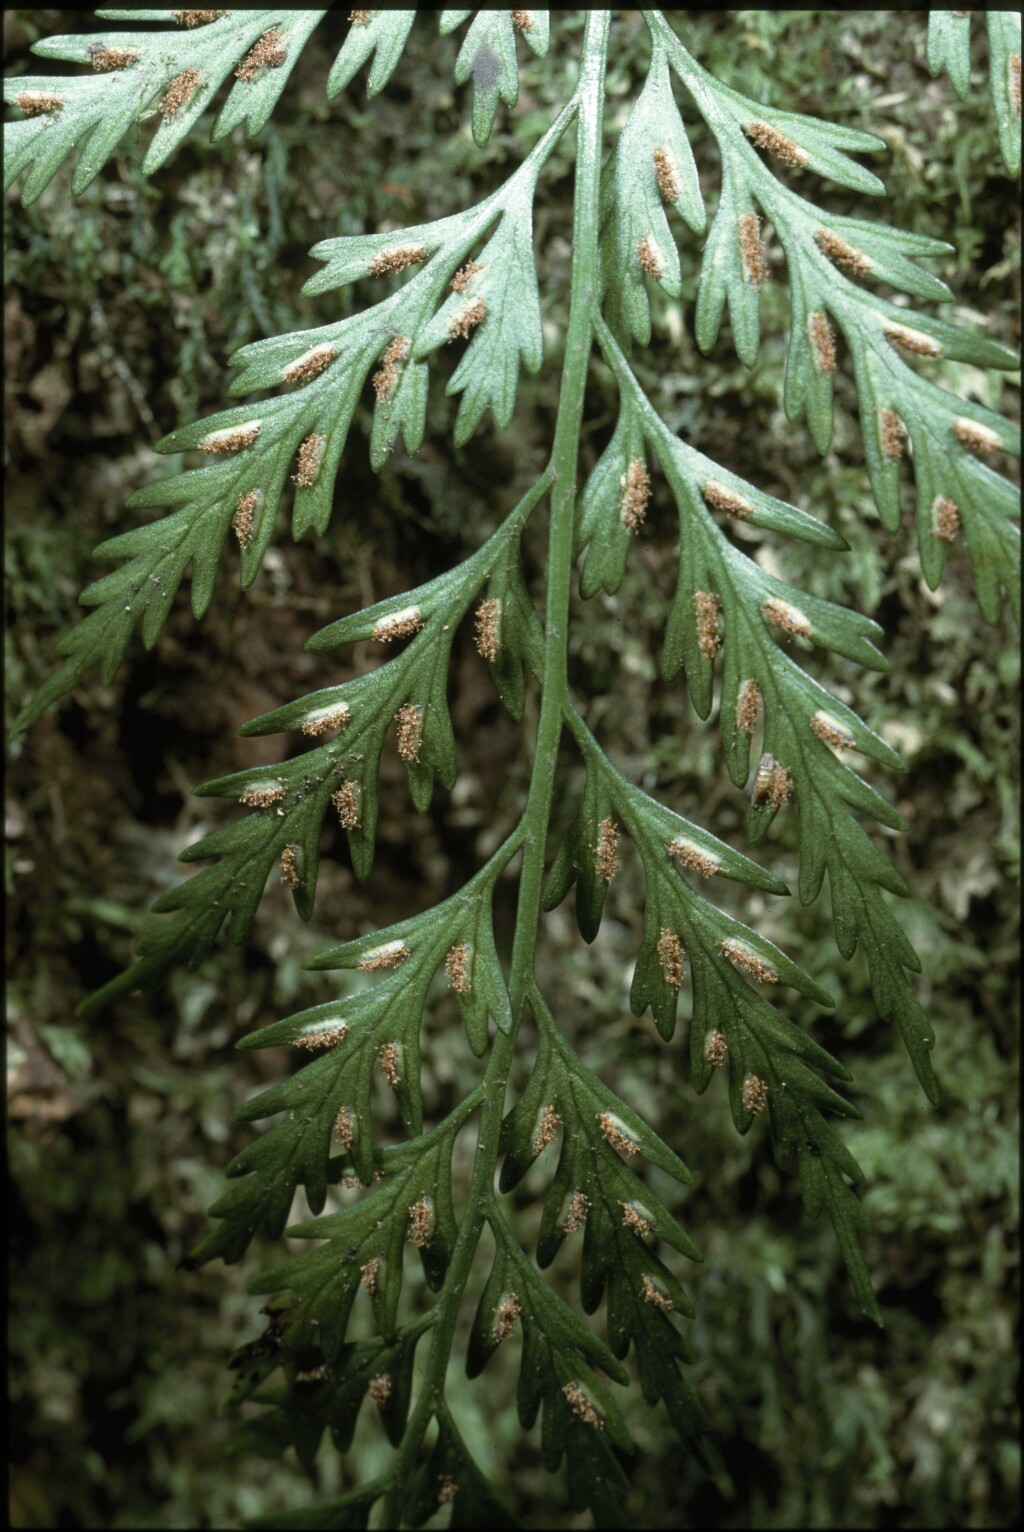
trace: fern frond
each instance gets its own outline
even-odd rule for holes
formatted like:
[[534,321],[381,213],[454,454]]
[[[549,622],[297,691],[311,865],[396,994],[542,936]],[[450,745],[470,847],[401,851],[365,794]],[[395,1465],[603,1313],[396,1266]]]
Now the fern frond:
[[[46,37],[32,46],[38,56],[91,66],[95,74],[73,77],[24,76],[4,82],[4,100],[18,108],[23,117],[5,125],[5,191],[24,173],[23,205],[33,204],[74,149],[82,147],[71,188],[76,195],[86,190],[133,127],[159,114],[161,119],[141,165],[146,176],[160,168],[189,134],[232,72],[236,79],[213,126],[210,138],[216,143],[242,123],[249,137],[257,136],[270,117],[308,39],[328,11],[291,9],[176,11],[116,7],[95,12],[101,20],[142,23],[175,20],[177,28],[169,31],[105,31],[92,37]],[[517,32],[538,57],[547,53],[549,28],[547,12],[478,12],[454,67],[457,85],[473,78],[473,133],[481,147],[488,141],[499,101],[513,108],[518,98]],[[371,99],[386,86],[405,48],[416,11],[375,9],[351,12],[349,32],[328,76],[327,97],[332,100],[349,84],[372,55],[366,90]],[[472,13],[442,12],[441,31],[451,31]]]
[[[21,200],[27,206],[37,199],[74,148],[83,145],[71,187],[76,196],[90,186],[120,142],[139,120],[159,114],[162,118],[142,164],[144,175],[156,171],[187,136],[231,72],[238,76],[211,133],[215,142],[243,121],[250,137],[263,129],[306,42],[326,10],[208,11],[202,26],[185,19],[197,13],[171,12],[179,27],[170,31],[108,31],[93,37],[46,37],[32,46],[38,56],[92,66],[94,75],[56,78],[28,76],[4,81],[4,99],[25,113],[23,120],[5,125],[5,190],[26,170]],[[167,21],[169,13],[163,9],[98,10],[100,19],[121,22]]]
[[668,297],[680,297],[681,277],[677,250],[665,211],[673,206],[694,233],[704,232],[706,218],[698,175],[689,140],[672,96],[666,50],[655,40],[645,86],[620,137],[602,188],[602,283],[606,300],[605,317],[615,333],[647,346],[651,336],[650,308],[645,289],[645,276],[657,281]]
[[[13,730],[27,729],[42,712],[73,689],[89,669],[98,665],[105,681],[114,677],[139,622],[147,649],[156,643],[187,565],[192,565],[192,612],[200,618],[211,600],[219,558],[232,527],[240,545],[240,578],[244,589],[255,580],[275,526],[286,485],[295,485],[291,532],[296,540],[311,528],[323,535],[332,514],[337,476],[355,408],[372,369],[376,402],[371,441],[371,466],[385,462],[401,433],[410,453],[423,441],[428,367],[420,359],[442,343],[477,330],[447,391],[464,393],[454,428],[459,444],[469,438],[489,406],[502,428],[512,417],[520,359],[533,372],[541,361],[540,324],[530,234],[530,209],[540,171],[573,117],[573,108],[565,109],[500,191],[460,215],[392,234],[325,241],[312,252],[328,266],[306,285],[313,294],[417,265],[424,268],[389,298],[334,324],[257,342],[236,352],[230,361],[243,369],[230,391],[237,394],[285,386],[291,392],[225,411],[172,432],[156,444],[162,454],[202,452],[221,460],[153,483],[129,497],[129,509],[180,506],[172,515],[106,541],[95,556],[129,561],[85,590],[80,600],[98,609],[64,637],[58,647],[66,662],[19,713]],[[467,260],[483,235],[497,222],[501,223],[478,263]],[[446,304],[442,296],[450,283],[454,290]]]
[[[727,308],[740,361],[757,363],[769,227],[786,256],[791,321],[781,402],[824,454],[830,447],[840,345],[849,350],[872,489],[885,527],[899,526],[901,456],[912,453],[922,569],[937,585],[947,545],[963,539],[984,616],[1016,597],[1013,487],[985,459],[1020,449],[1009,420],[938,385],[930,359],[1008,370],[1010,350],[912,306],[949,300],[950,289],[916,262],[949,251],[942,242],[820,209],[774,173],[809,172],[857,194],[880,195],[884,184],[855,157],[885,147],[873,134],[762,105],[718,80],[691,56],[660,12],[644,13],[652,50],[645,80],[605,165],[604,112],[611,14],[586,12],[577,84],[538,141],[495,191],[451,217],[319,242],[308,296],[365,283],[349,317],[241,348],[232,396],[262,395],[170,433],[157,450],[211,459],[139,491],[129,506],[170,514],[106,541],[96,556],[122,563],[82,592],[91,613],[59,646],[66,663],[17,718],[22,729],[96,664],[111,679],[137,626],[153,646],[187,568],[197,618],[208,608],[228,533],[240,543],[242,587],[255,579],[292,483],[292,536],[328,528],[356,406],[373,389],[370,466],[379,471],[400,440],[414,453],[424,440],[432,356],[451,342],[465,346],[449,382],[456,448],[468,443],[489,410],[499,431],[513,421],[521,371],[538,371],[545,353],[533,210],[541,175],[571,123],[575,134],[571,278],[557,419],[548,464],[483,544],[448,572],[329,623],[307,641],[315,652],[359,641],[397,647],[377,666],[251,718],[243,737],[290,731],[309,743],[291,759],[205,782],[198,795],[234,798],[247,813],[190,846],[181,860],[209,865],[160,899],[133,966],[83,1003],[93,1007],[207,957],[224,926],[241,942],[275,866],[302,919],[313,912],[324,823],[334,812],[359,879],[373,867],[381,755],[393,734],[418,813],[458,774],[448,692],[454,636],[464,622],[511,718],[525,718],[530,677],[539,697],[523,813],[504,841],[451,898],[320,953],[306,968],[349,971],[331,999],[259,1026],[238,1047],[291,1049],[300,1066],[244,1103],[238,1121],[269,1124],[231,1161],[212,1227],[184,1264],[240,1261],[257,1235],[306,1241],[303,1254],[271,1263],[249,1286],[268,1297],[266,1334],[235,1352],[229,1401],[243,1446],[314,1468],[325,1434],[346,1453],[364,1416],[376,1413],[392,1450],[386,1473],[275,1526],[419,1526],[447,1506],[451,1527],[517,1525],[474,1459],[445,1387],[475,1270],[483,1283],[461,1362],[475,1379],[509,1341],[520,1344],[517,1408],[549,1471],[565,1462],[570,1509],[618,1526],[633,1444],[620,1401],[631,1351],[645,1401],[663,1405],[687,1453],[705,1462],[706,1414],[684,1370],[695,1354],[683,1322],[695,1316],[674,1259],[702,1260],[668,1191],[694,1182],[679,1152],[581,1058],[540,987],[541,919],[574,889],[578,931],[594,942],[627,840],[643,868],[644,908],[628,1004],[671,1043],[684,986],[690,985],[689,1078],[700,1094],[722,1070],[737,1132],[768,1132],[776,1165],[797,1163],[807,1216],[827,1212],[861,1308],[881,1324],[864,1253],[863,1174],[834,1120],[859,1118],[849,1069],[792,1012],[792,995],[831,1011],[835,1001],[804,965],[706,894],[717,876],[769,896],[790,892],[778,875],[643,789],[612,761],[569,689],[573,562],[583,598],[617,591],[651,508],[654,466],[672,491],[680,525],[677,580],[661,638],[661,677],[683,676],[698,721],[713,713],[732,784],[750,792],[749,842],[762,843],[779,812],[798,809],[800,901],[816,900],[827,874],[841,956],[864,950],[878,1013],[898,1025],[920,1082],[934,1102],[933,1035],[906,977],[921,964],[884,897],[908,892],[863,821],[900,831],[904,819],[846,755],[899,771],[897,751],[804,668],[813,648],[876,672],[888,670],[882,627],[864,615],[799,589],[729,534],[729,521],[796,538],[825,557],[849,546],[830,526],[713,461],[667,427],[646,395],[631,357],[653,334],[648,279],[674,300],[684,289],[678,241],[704,235],[693,328],[701,351],[715,346]],[[263,126],[322,11],[173,13],[185,30],[50,41],[35,51],[108,71],[103,79],[19,80],[7,91],[27,116],[9,128],[10,172],[31,202],[80,143],[74,190],[87,186],[135,119],[161,114],[143,171],[161,164],[236,69],[213,136]],[[542,11],[442,11],[441,34],[466,26],[454,79],[472,86],[472,138],[482,146],[519,92],[517,37],[543,57],[550,25]],[[367,64],[370,97],[391,78],[417,13],[355,10],[327,86],[332,98]],[[472,1054],[453,1103],[437,1111],[423,1080],[424,1022],[445,981]],[[595,346],[619,390],[612,437],[580,492],[581,424]],[[992,83],[1005,159],[1019,111],[1019,25],[989,20]],[[721,154],[721,192],[711,220],[672,78],[688,93]],[[955,12],[932,20],[928,64],[967,89],[970,35]],[[584,765],[583,789],[548,863],[563,733]],[[524,533],[543,503],[548,514],[542,614],[524,575]],[[517,901],[509,950],[495,932],[498,886],[517,860]],[[512,1214],[531,1183],[542,1183],[534,1252],[524,1250]],[[578,1252],[579,1303],[548,1280]],[[538,1045],[520,1086],[514,1067],[531,1020]],[[424,1283],[407,1280],[407,1245],[422,1264]],[[147,23],[166,12],[100,12]],[[601,1336],[586,1320],[605,1305]]]
[[[1007,170],[1011,175],[1019,174],[1021,161],[1021,18],[1019,12],[991,8],[984,11],[989,47],[989,80],[1000,150]],[[930,10],[928,14],[927,59],[931,75],[947,73],[957,95],[962,99],[966,97],[970,83],[970,54],[971,12],[965,11]]]
[[[448,901],[396,926],[323,953],[307,966],[319,969],[353,968],[382,978],[365,990],[299,1013],[250,1034],[238,1046],[246,1048],[289,1046],[303,1054],[320,1055],[287,1080],[249,1101],[240,1115],[245,1122],[288,1111],[289,1115],[234,1159],[227,1174],[243,1179],[211,1211],[223,1223],[192,1254],[193,1265],[221,1256],[229,1262],[240,1259],[258,1226],[273,1239],[282,1233],[296,1187],[302,1185],[312,1212],[323,1209],[328,1184],[336,1183],[349,1165],[366,1185],[389,1163],[374,1150],[371,1099],[375,1069],[393,1089],[410,1143],[405,1146],[430,1182],[419,1188],[432,1208],[429,1236],[417,1241],[430,1282],[442,1274],[453,1230],[450,1185],[437,1181],[442,1168],[438,1155],[450,1157],[451,1143],[480,1097],[472,1091],[444,1128],[423,1136],[419,1031],[428,989],[442,963],[458,1000],[469,1043],[478,1058],[488,1050],[488,1017],[505,1033],[512,1023],[506,986],[495,948],[491,904],[495,883],[521,845],[521,834],[511,837],[465,887]],[[330,1155],[332,1141],[341,1147],[341,1154]]]
[[[737,1130],[744,1134],[767,1107],[776,1162],[785,1167],[795,1151],[826,1162],[819,1170],[832,1190],[827,1205],[864,1312],[881,1322],[859,1241],[866,1227],[863,1214],[851,1212],[852,1193],[845,1178],[860,1185],[863,1175],[823,1118],[824,1111],[856,1119],[858,1111],[812,1071],[817,1069],[847,1082],[852,1078],[845,1067],[757,992],[782,983],[830,1009],[835,1002],[807,973],[759,933],[728,916],[692,890],[680,873],[684,870],[708,879],[721,872],[776,894],[787,890],[751,862],[699,833],[617,773],[578,715],[570,711],[566,720],[587,764],[587,785],[581,810],[554,863],[545,892],[545,905],[553,907],[577,878],[577,915],[582,935],[591,941],[596,933],[592,891],[602,825],[620,824],[639,852],[646,880],[642,944],[630,990],[630,1008],[639,1016],[650,1004],[658,1030],[667,1042],[674,1034],[678,999],[685,978],[693,980],[693,1017],[690,1029],[691,1078],[697,1091],[705,1091],[718,1068],[728,1061],[730,1106]],[[596,906],[598,918],[606,884],[602,883]]]
[[[477,12],[462,44],[455,66],[455,82],[461,85],[472,76],[473,83],[472,128],[474,140],[479,147],[485,146],[492,130],[499,100],[512,109],[518,100],[518,71],[515,41],[517,31],[521,33],[535,54],[544,56],[548,43],[548,18],[546,12],[520,12],[482,9]],[[442,34],[454,31],[473,12],[446,10],[441,14],[440,27]],[[515,18],[523,18],[517,26]]]
[[[415,807],[425,813],[432,795],[434,777],[450,788],[457,773],[446,691],[450,650],[459,623],[495,569],[499,569],[550,483],[544,474],[476,554],[435,580],[327,627],[310,640],[309,648],[323,648],[369,636],[383,643],[413,635],[402,653],[373,672],[313,693],[247,722],[240,732],[246,737],[292,729],[314,738],[330,733],[334,739],[276,766],[233,773],[196,788],[197,795],[230,797],[253,809],[248,817],[204,837],[182,853],[181,861],[217,861],[154,903],[154,913],[177,912],[175,920],[145,933],[138,943],[139,960],[81,1004],[91,1010],[136,987],[153,988],[179,963],[194,970],[209,953],[225,920],[233,942],[245,939],[271,871],[277,866],[303,920],[312,914],[318,876],[321,830],[332,805],[346,834],[355,874],[364,881],[372,868],[378,807],[378,771],[386,736],[394,727]],[[518,630],[514,615],[505,626],[511,640]]]
[[989,368],[1014,369],[1020,361],[1009,348],[867,292],[862,279],[881,280],[915,297],[945,299],[949,289],[908,262],[907,256],[939,253],[943,246],[893,229],[826,215],[779,180],[754,150],[765,149],[783,163],[815,171],[861,191],[885,189],[848,160],[836,161],[837,150],[881,148],[881,141],[792,114],[766,113],[752,125],[750,114],[757,106],[716,81],[693,59],[660,15],[651,17],[655,53],[664,50],[715,137],[722,155],[722,194],[704,252],[697,299],[696,334],[702,351],[713,347],[728,302],[737,352],[746,367],[755,365],[759,343],[759,294],[767,274],[761,240],[761,216],[767,216],[787,256],[792,317],[782,398],[789,419],[806,418],[817,451],[825,454],[832,439],[832,382],[838,360],[833,319],[850,350],[859,397],[862,436],[874,496],[883,524],[893,531],[899,522],[899,467],[905,435],[910,438],[917,489],[917,529],[922,566],[933,589],[940,581],[947,544],[961,540],[969,556],[982,615],[995,623],[1004,592],[1019,620],[1019,531],[1012,525],[1017,499],[1013,486],[973,459],[971,454],[1020,453],[1019,428],[990,410],[950,394],[916,372],[905,357],[943,358]]
[[329,74],[327,85],[327,99],[332,99],[351,83],[368,58],[373,57],[367,79],[367,96],[372,99],[385,87],[398,64],[405,47],[416,14],[416,10],[375,9],[357,12],[352,18],[352,26]]
[[[854,818],[866,814],[891,829],[903,828],[903,817],[843,762],[842,754],[851,748],[889,769],[903,769],[899,755],[847,707],[818,684],[771,636],[777,634],[794,645],[815,643],[875,670],[889,668],[875,643],[881,631],[870,619],[804,593],[767,573],[724,535],[712,512],[770,525],[810,541],[828,541],[818,522],[763,496],[672,435],[651,407],[609,331],[598,326],[599,337],[619,384],[636,451],[652,453],[660,463],[680,508],[680,572],[665,637],[661,668],[668,681],[684,669],[691,701],[700,718],[710,714],[715,663],[722,654],[722,689],[719,719],[727,768],[737,787],[746,785],[750,772],[750,743],[762,707],[764,712],[763,755],[754,778],[750,824],[752,838],[761,840],[779,808],[793,798],[800,809],[800,901],[813,902],[828,871],[837,943],[847,959],[861,943],[868,958],[875,998],[884,1017],[897,1024],[925,1092],[936,1100],[937,1088],[930,1062],[931,1034],[902,969],[919,970],[919,962],[884,901],[883,890],[905,896],[906,886]],[[608,569],[609,549],[616,550],[612,574],[620,578],[624,527],[613,473],[598,464],[584,497],[579,536],[589,532],[593,541],[584,578],[594,557],[598,570]],[[621,444],[611,462],[622,462]]]
[[[678,1181],[689,1185],[693,1179],[683,1163],[630,1109],[583,1067],[563,1038],[536,987],[530,1000],[539,1031],[539,1053],[526,1089],[503,1123],[501,1191],[513,1190],[536,1159],[561,1135],[561,1156],[544,1200],[537,1250],[538,1265],[550,1266],[565,1239],[584,1231],[580,1284],[584,1312],[594,1313],[608,1287],[607,1327],[612,1356],[622,1359],[635,1341],[644,1396],[651,1405],[664,1398],[676,1430],[694,1448],[707,1422],[695,1394],[678,1371],[677,1362],[691,1359],[689,1347],[668,1316],[674,1309],[686,1318],[694,1313],[675,1276],[655,1252],[658,1240],[697,1261],[701,1255],[674,1217],[627,1162],[639,1155]],[[499,1344],[492,1315],[501,1308],[501,1295],[515,1294],[516,1306],[528,1305],[532,1292],[547,1293],[504,1228],[491,1216],[498,1244],[493,1270],[479,1304],[466,1369],[475,1377]],[[527,1331],[519,1398],[522,1424],[531,1425],[543,1390]],[[566,1328],[553,1309],[549,1319],[541,1311],[536,1316],[546,1339]],[[549,1380],[545,1412],[555,1403]]]

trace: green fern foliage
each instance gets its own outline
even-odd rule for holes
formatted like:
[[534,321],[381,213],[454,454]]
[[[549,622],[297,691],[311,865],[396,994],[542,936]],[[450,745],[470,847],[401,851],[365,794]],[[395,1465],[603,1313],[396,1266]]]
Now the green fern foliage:
[[[1000,151],[1007,170],[1012,174],[1019,174],[1021,159],[1021,14],[1010,10],[992,9],[984,12],[987,35],[989,81]],[[927,56],[929,68],[933,76],[945,71],[958,96],[965,99],[970,87],[971,12],[931,10],[928,17]]]
[[[532,207],[554,149],[574,140],[573,243],[559,411],[547,464],[476,552],[431,581],[330,622],[306,646],[322,652],[369,640],[380,649],[375,668],[252,718],[242,735],[291,734],[303,747],[279,764],[229,774],[196,789],[245,811],[184,853],[203,869],[159,900],[133,966],[82,1003],[93,1008],[207,958],[223,929],[244,941],[269,878],[280,877],[303,920],[313,912],[325,823],[339,823],[356,877],[372,877],[384,750],[397,748],[416,813],[457,782],[461,754],[447,706],[452,647],[462,625],[513,720],[535,703],[530,785],[517,825],[484,865],[450,897],[398,924],[342,942],[306,966],[350,973],[334,999],[258,1028],[239,1047],[291,1050],[298,1066],[245,1105],[243,1122],[273,1121],[236,1156],[192,1264],[241,1261],[256,1234],[310,1243],[252,1279],[252,1291],[270,1295],[267,1335],[235,1353],[231,1404],[247,1447],[313,1465],[325,1436],[348,1452],[361,1412],[378,1418],[393,1452],[389,1472],[276,1525],[319,1527],[418,1526],[449,1505],[452,1527],[517,1525],[471,1454],[444,1391],[459,1315],[473,1280],[479,1292],[464,1366],[476,1378],[505,1345],[519,1346],[518,1416],[552,1471],[565,1461],[570,1507],[618,1525],[633,1445],[620,1402],[630,1354],[644,1400],[663,1407],[687,1451],[703,1458],[707,1416],[684,1371],[694,1355],[677,1257],[700,1261],[677,1204],[693,1177],[675,1150],[590,1068],[535,974],[544,916],[572,893],[581,938],[596,942],[627,843],[643,869],[643,917],[628,1003],[672,1048],[688,994],[688,1078],[699,1093],[721,1085],[737,1133],[763,1133],[780,1170],[795,1166],[808,1216],[828,1214],[861,1309],[881,1324],[864,1251],[863,1175],[835,1120],[858,1118],[848,1066],[812,1037],[816,1011],[836,1004],[805,966],[715,900],[722,879],[772,900],[790,892],[776,874],[620,771],[569,680],[570,595],[616,594],[662,484],[679,526],[675,595],[650,625],[664,680],[684,684],[699,728],[710,718],[726,775],[749,799],[748,842],[768,849],[779,814],[799,817],[799,900],[815,902],[827,875],[838,951],[865,954],[878,1015],[896,1024],[925,1095],[937,1102],[932,1030],[907,977],[921,965],[888,900],[908,890],[869,827],[906,828],[876,779],[903,766],[883,736],[816,677],[820,661],[887,672],[886,632],[870,618],[785,581],[734,532],[741,523],[841,559],[847,542],[808,509],[777,499],[670,430],[644,390],[637,359],[698,269],[692,333],[705,355],[720,345],[725,315],[742,365],[759,360],[763,292],[784,258],[790,319],[780,403],[823,456],[832,450],[835,380],[852,377],[871,492],[884,528],[899,528],[903,470],[913,472],[920,568],[935,589],[952,546],[967,553],[982,616],[996,622],[1005,596],[1018,613],[1017,497],[1003,460],[1020,449],[1014,424],[938,381],[937,360],[1006,371],[1017,363],[1006,347],[929,312],[953,293],[921,264],[950,246],[868,218],[828,212],[829,186],[878,199],[885,185],[859,158],[885,148],[871,133],[753,101],[704,69],[660,12],[645,13],[650,63],[614,141],[603,132],[610,12],[586,11],[575,86],[546,130],[483,200],[434,222],[322,241],[308,296],[357,290],[349,317],[251,344],[234,354],[236,405],[170,433],[157,446],[187,465],[135,493],[129,509],[165,512],[95,550],[117,566],[82,592],[91,614],[59,644],[64,663],[16,720],[24,729],[95,667],[110,680],[139,626],[147,649],[158,639],[187,568],[195,617],[207,610],[233,532],[243,589],[254,581],[284,511],[295,540],[353,513],[342,470],[359,401],[372,401],[371,466],[422,446],[437,352],[455,347],[453,446],[513,419],[521,379],[546,363]],[[93,68],[91,75],[9,81],[8,178],[31,203],[79,145],[73,191],[84,190],[138,119],[161,117],[142,169],[157,170],[235,74],[212,135],[262,128],[323,11],[173,11],[176,27],[47,40],[35,52]],[[465,28],[454,64],[478,147],[518,99],[520,66],[550,49],[546,12],[442,11],[442,37]],[[367,95],[384,89],[409,41],[416,11],[355,11],[326,87],[333,98],[368,64]],[[433,1122],[422,1091],[424,1020],[450,992],[474,1062],[460,1099]],[[1019,169],[1020,23],[996,11],[987,19],[992,92],[1003,161]],[[942,11],[929,21],[928,64],[962,96],[970,86],[969,20]],[[618,396],[609,441],[580,482],[581,423],[591,362],[612,375]],[[547,514],[543,611],[524,573],[523,533]],[[522,1249],[510,1198],[544,1181],[536,1248]],[[699,172],[679,96],[717,145],[717,187]],[[582,766],[581,789],[563,824],[556,808],[563,740]],[[576,1245],[581,1315],[546,1276]],[[495,891],[517,880],[512,942],[495,930]],[[408,1245],[421,1263],[427,1294],[409,1311]],[[118,24],[167,22],[165,11],[100,11]],[[455,1161],[472,1138],[469,1187]],[[516,1059],[527,1073],[517,1094],[508,1083]],[[586,1321],[603,1306],[604,1338]]]

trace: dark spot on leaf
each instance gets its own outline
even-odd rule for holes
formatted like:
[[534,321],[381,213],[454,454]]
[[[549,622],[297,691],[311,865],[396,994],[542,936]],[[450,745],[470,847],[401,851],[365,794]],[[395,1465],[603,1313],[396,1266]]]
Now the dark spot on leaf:
[[472,67],[473,76],[476,87],[481,90],[490,90],[496,88],[500,79],[501,69],[500,61],[488,43],[484,42],[476,53]]

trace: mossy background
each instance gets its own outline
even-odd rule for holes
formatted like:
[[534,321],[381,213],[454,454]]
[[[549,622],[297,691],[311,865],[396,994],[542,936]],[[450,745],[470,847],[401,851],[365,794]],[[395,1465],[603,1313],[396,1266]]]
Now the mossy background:
[[[178,1270],[250,1129],[232,1125],[232,1110],[288,1061],[232,1048],[241,1033],[338,992],[335,976],[302,974],[301,960],[325,946],[410,913],[458,888],[517,810],[528,772],[523,733],[504,716],[466,633],[455,646],[451,692],[461,779],[417,820],[394,751],[384,759],[379,860],[364,890],[332,838],[310,927],[272,885],[245,948],[223,945],[197,976],[179,974],[154,1002],[137,996],[85,1024],[72,1018],[80,997],[126,964],[151,900],[180,877],[175,856],[215,824],[216,802],[190,798],[191,785],[284,751],[286,740],[238,741],[244,719],[378,660],[367,645],[329,657],[302,653],[307,635],[344,611],[425,580],[474,548],[545,460],[555,410],[570,235],[568,147],[544,177],[536,225],[548,355],[505,434],[486,425],[462,452],[449,448],[453,405],[435,376],[427,441],[415,461],[399,452],[376,478],[366,468],[369,398],[352,429],[329,535],[294,545],[283,526],[253,590],[241,597],[228,555],[211,613],[195,625],[183,593],[152,655],[137,643],[111,686],[92,678],[12,748],[7,781],[8,1111],[11,1198],[11,1522],[18,1527],[220,1527],[310,1501],[344,1481],[327,1445],[314,1488],[294,1463],[238,1457],[219,1405],[229,1386],[225,1357],[262,1327],[245,1282],[270,1256],[257,1245],[242,1267]],[[711,1416],[716,1478],[683,1461],[662,1414],[633,1402],[630,1515],[643,1526],[993,1527],[1014,1523],[1019,1509],[1017,1072],[1018,658],[1012,626],[981,623],[964,560],[954,553],[938,594],[923,585],[909,513],[897,537],[882,532],[870,501],[848,372],[837,383],[836,441],[824,462],[778,403],[788,318],[781,255],[764,296],[762,355],[750,374],[736,362],[726,330],[708,362],[691,339],[699,241],[679,231],[689,284],[681,306],[662,305],[642,377],[671,427],[741,473],[842,528],[853,552],[835,560],[774,538],[770,553],[788,577],[873,614],[886,630],[886,677],[823,661],[818,672],[903,751],[909,773],[873,781],[896,798],[912,829],[885,844],[914,893],[899,911],[925,965],[916,989],[935,1033],[942,1104],[928,1108],[896,1039],[875,1015],[864,965],[837,958],[826,896],[810,909],[733,892],[732,906],[799,958],[841,1001],[835,1014],[792,1012],[855,1070],[862,1121],[845,1132],[869,1179],[870,1263],[888,1327],[880,1334],[858,1314],[828,1228],[804,1220],[795,1176],[776,1171],[761,1128],[737,1140],[718,1084],[699,1100],[687,1084],[685,1013],[669,1047],[626,1006],[643,883],[627,854],[593,948],[577,938],[568,901],[545,925],[542,985],[582,1054],[682,1153],[699,1182],[679,1208],[706,1261],[680,1272],[697,1306],[692,1377]],[[122,502],[135,487],[182,465],[151,454],[159,435],[226,403],[226,356],[247,341],[345,313],[359,294],[299,297],[319,238],[433,218],[477,199],[509,171],[571,87],[579,17],[558,13],[548,60],[523,62],[520,99],[481,154],[469,137],[469,94],[451,85],[459,35],[438,41],[424,15],[385,95],[367,104],[364,78],[329,105],[323,83],[346,26],[341,12],[316,32],[271,122],[257,141],[190,139],[152,183],[139,176],[148,123],[74,203],[67,166],[30,211],[7,196],[7,706],[14,711],[50,671],[99,541],[133,524]],[[880,133],[891,151],[874,162],[892,197],[876,207],[808,177],[801,188],[826,208],[884,217],[956,247],[936,268],[957,294],[953,310],[1018,346],[1020,261],[1016,190],[994,151],[980,25],[969,100],[927,75],[924,12],[673,12],[687,46],[728,83],[771,104],[820,114]],[[661,483],[618,595],[575,606],[573,679],[590,722],[623,770],[742,849],[747,802],[724,775],[717,732],[656,678],[660,631],[674,581],[674,511]],[[450,1395],[470,1442],[528,1525],[583,1525],[514,1418],[515,1346],[473,1387],[453,1364]],[[608,131],[625,122],[647,52],[641,18],[615,14]],[[84,12],[5,12],[8,72],[27,72],[34,38],[101,26]],[[442,1000],[430,1020],[427,1067],[439,1089],[458,1090],[466,1055]],[[584,467],[606,441],[616,400],[600,367],[593,370]],[[795,883],[795,825],[783,814],[757,855]],[[1008,383],[958,368],[950,381],[1013,415],[1019,399]],[[717,198],[715,144],[694,122],[695,149],[710,204]],[[387,1463],[379,1431],[360,1427],[360,1475]],[[559,826],[570,817],[579,775],[567,749]],[[551,1273],[570,1292],[575,1274],[568,1248]],[[526,1240],[538,1209],[521,1208]]]

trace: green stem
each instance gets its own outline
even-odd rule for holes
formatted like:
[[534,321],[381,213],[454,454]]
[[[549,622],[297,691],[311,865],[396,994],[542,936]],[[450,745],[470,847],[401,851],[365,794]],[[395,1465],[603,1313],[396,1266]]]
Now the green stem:
[[493,1192],[507,1075],[533,981],[546,845],[567,690],[567,643],[579,438],[598,291],[598,229],[604,82],[610,12],[590,11],[587,16],[579,80],[576,89],[577,137],[570,306],[559,408],[547,477],[551,482],[542,696],[530,788],[522,822],[525,838],[510,975],[511,1030],[497,1034],[485,1074],[485,1097],[467,1206],[438,1304],[421,1391],[391,1469],[391,1487],[381,1507],[382,1527],[399,1524],[408,1473],[431,1418],[442,1408],[445,1377],[456,1321]]
[[568,620],[579,440],[590,351],[592,346],[598,281],[598,213],[604,78],[609,12],[589,12],[578,89],[577,154],[574,202],[572,284],[561,393],[550,466],[554,476],[548,546],[545,646],[541,709],[533,770],[524,818],[527,833],[510,975],[510,997],[515,1025],[521,1021],[534,968],[546,842],[567,689]]

